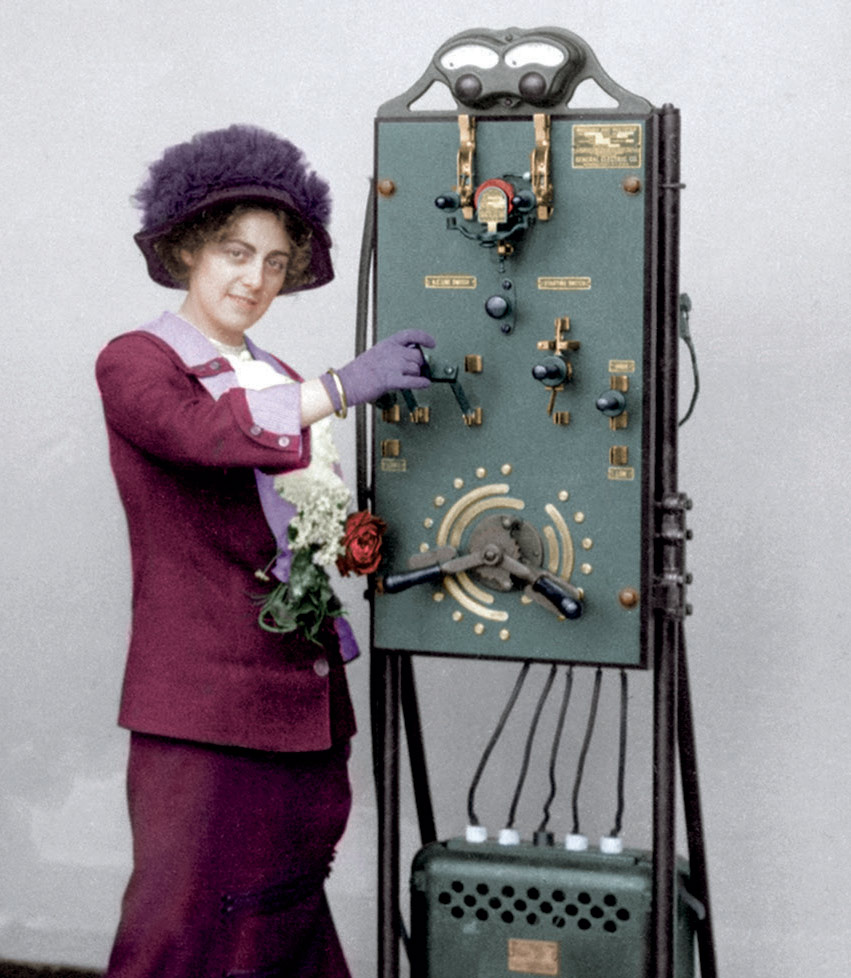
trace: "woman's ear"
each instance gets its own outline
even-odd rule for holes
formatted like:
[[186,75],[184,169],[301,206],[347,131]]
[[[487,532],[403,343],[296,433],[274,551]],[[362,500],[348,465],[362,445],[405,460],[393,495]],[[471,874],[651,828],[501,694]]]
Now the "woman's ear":
[[180,248],[179,255],[180,259],[186,268],[188,269],[192,268],[194,261],[194,253],[185,248]]

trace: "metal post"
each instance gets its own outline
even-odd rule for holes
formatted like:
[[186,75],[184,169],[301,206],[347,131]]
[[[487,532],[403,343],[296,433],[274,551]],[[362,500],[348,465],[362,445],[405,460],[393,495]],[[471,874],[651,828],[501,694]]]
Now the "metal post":
[[653,887],[651,973],[654,978],[674,978],[674,930],[676,890],[676,798],[677,665],[680,624],[683,613],[682,588],[674,583],[683,572],[684,539],[676,539],[682,525],[677,485],[677,391],[679,212],[679,113],[672,105],[665,105],[660,113],[659,208],[659,278],[657,352],[659,383],[657,389],[657,493],[656,500],[657,540],[655,569],[658,589],[654,689],[654,744]]

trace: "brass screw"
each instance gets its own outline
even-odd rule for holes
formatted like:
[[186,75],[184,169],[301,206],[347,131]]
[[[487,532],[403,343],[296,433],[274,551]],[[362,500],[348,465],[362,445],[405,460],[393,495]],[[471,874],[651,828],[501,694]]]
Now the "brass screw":
[[377,190],[380,196],[387,198],[392,197],[396,192],[396,185],[393,180],[385,178],[378,181],[377,186]]
[[633,608],[637,606],[639,602],[639,594],[637,590],[630,587],[622,589],[618,595],[619,603],[625,608]]
[[638,194],[640,191],[642,186],[641,181],[637,176],[631,176],[625,178],[622,183],[623,189],[627,194],[634,195]]

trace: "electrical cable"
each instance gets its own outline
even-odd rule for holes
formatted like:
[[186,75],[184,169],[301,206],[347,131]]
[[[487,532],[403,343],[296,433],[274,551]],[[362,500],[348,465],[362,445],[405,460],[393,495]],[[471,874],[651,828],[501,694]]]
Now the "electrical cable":
[[588,718],[585,735],[580,753],[574,782],[572,799],[573,821],[572,834],[579,834],[578,800],[584,768],[595,724],[602,679],[602,668],[597,668],[593,692]]
[[493,750],[503,731],[509,716],[515,705],[529,671],[531,663],[527,661],[523,665],[518,676],[511,694],[494,731],[483,753],[469,789],[467,807],[469,824],[476,826],[480,824],[474,810],[475,795],[485,767]]
[[551,813],[551,807],[557,793],[556,770],[556,764],[572,689],[573,677],[573,666],[569,666],[565,674],[565,686],[559,711],[556,729],[554,735],[551,749],[549,771],[550,792],[545,802],[543,810],[543,818],[538,828],[538,832],[544,832],[548,825]]
[[542,711],[548,697],[557,674],[557,664],[552,664],[545,683],[537,703],[526,741],[521,769],[509,812],[508,820],[506,824],[506,828],[513,828],[518,805],[529,767],[533,745]]
[[693,377],[693,390],[689,406],[685,414],[678,422],[678,427],[682,427],[690,418],[696,406],[700,390],[700,380],[696,350],[690,330],[689,318],[692,305],[690,298],[687,294],[682,293],[679,298],[679,331],[680,337],[685,343],[690,355]]
[[617,807],[614,827],[610,833],[611,837],[618,837],[621,831],[625,801],[625,777],[627,748],[628,690],[628,682],[626,670],[620,670],[620,715],[618,772],[617,781]]

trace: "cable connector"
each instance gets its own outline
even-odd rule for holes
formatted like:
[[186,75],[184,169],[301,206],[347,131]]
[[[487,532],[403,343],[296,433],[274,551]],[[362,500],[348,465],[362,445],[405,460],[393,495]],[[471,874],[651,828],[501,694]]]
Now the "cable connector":
[[465,831],[465,839],[468,843],[481,844],[487,841],[488,837],[487,829],[485,826],[468,824]]

